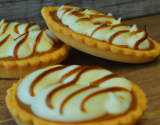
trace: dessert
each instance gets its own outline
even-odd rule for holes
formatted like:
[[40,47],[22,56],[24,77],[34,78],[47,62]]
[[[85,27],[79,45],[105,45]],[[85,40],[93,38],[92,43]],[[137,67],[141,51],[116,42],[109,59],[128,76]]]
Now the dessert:
[[106,15],[98,11],[91,9],[84,9],[77,6],[68,5],[64,5],[60,7],[44,7],[41,12],[45,20],[48,27],[55,36],[60,39],[67,44],[75,48],[87,53],[103,58],[116,61],[130,63],[142,63],[151,61],[155,59],[159,55],[160,51],[160,44],[148,37],[145,27],[142,31],[139,31],[136,25],[134,25],[131,27],[122,23],[120,17],[117,21],[110,13]]
[[47,29],[40,30],[40,26],[34,23],[20,23],[14,22],[9,24],[4,20],[3,19],[0,23],[0,78],[21,78],[25,76],[25,75],[38,69],[43,68],[50,65],[56,64],[62,61],[68,56],[70,49],[70,47],[63,43],[59,40]]
[[17,83],[14,83],[12,87],[7,90],[6,104],[11,114],[17,123],[19,125],[23,124],[28,125],[49,125],[47,124],[56,125],[90,125],[92,124],[97,125],[101,124],[118,125],[134,125],[141,116],[143,112],[146,108],[146,104],[147,100],[142,90],[136,85],[122,76],[111,72],[98,66],[90,66],[68,65],[56,65],[41,69],[33,72],[22,79]]

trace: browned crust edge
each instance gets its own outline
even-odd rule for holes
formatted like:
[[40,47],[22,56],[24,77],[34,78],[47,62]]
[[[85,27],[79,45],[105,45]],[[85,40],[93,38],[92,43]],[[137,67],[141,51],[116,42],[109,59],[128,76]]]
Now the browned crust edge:
[[57,64],[63,61],[69,55],[71,47],[65,44],[63,44],[61,48],[50,53],[42,55],[38,55],[30,58],[26,58],[21,60],[9,61],[0,61],[0,78],[21,78],[25,76],[25,75],[34,71],[38,69],[43,68],[50,65]]
[[[22,82],[23,79],[20,79],[18,83],[14,83],[12,87],[11,88],[7,90],[6,103],[7,107],[9,110],[9,111],[17,123],[19,125],[25,124],[26,125],[82,125],[82,123],[76,123],[70,124],[64,123],[60,123],[49,121],[46,120],[38,117],[34,115],[30,114],[19,107],[16,101],[15,96],[17,92],[18,85]],[[132,89],[135,94],[135,95],[137,99],[137,105],[136,109],[129,112],[124,116],[121,116],[113,120],[108,120],[100,122],[83,123],[83,125],[119,125],[134,125],[141,116],[143,112],[147,107],[146,103],[147,103],[146,95],[145,94],[138,86],[131,82],[132,86]]]
[[[87,53],[100,57],[116,61],[130,63],[142,63],[151,61],[155,59],[160,53],[160,44],[150,38],[147,38],[152,41],[155,47],[154,49],[150,50],[135,50],[127,48],[124,48],[112,45],[109,44],[92,38],[75,32],[64,27],[58,23],[54,21],[50,15],[49,11],[54,11],[58,10],[59,6],[57,7],[44,7],[41,11],[42,15],[46,22],[46,23],[51,31],[60,39],[67,44]],[[83,48],[87,46],[89,47],[89,49],[88,51],[83,49]],[[72,44],[76,41],[79,45],[80,46]],[[92,51],[91,49],[93,49],[97,51],[97,52]],[[65,39],[62,38],[65,37]],[[84,44],[86,45],[81,45]],[[112,56],[107,56],[110,55]],[[115,55],[116,53],[116,57]],[[122,60],[121,58],[122,56]],[[112,54],[113,53],[115,54]]]

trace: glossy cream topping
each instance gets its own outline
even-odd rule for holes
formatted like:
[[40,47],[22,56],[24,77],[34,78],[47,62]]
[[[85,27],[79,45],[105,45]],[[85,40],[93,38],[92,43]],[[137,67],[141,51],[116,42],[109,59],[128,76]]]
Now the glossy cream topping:
[[30,31],[35,31],[40,30],[40,26],[35,23],[19,23],[17,22],[7,23],[3,18],[0,23],[0,37],[4,37],[3,38],[9,35],[10,33],[12,37],[15,38],[24,33]]
[[134,25],[131,27],[127,25],[121,23],[121,18],[120,18],[117,20],[113,17],[111,13],[110,13],[107,15],[104,14],[98,11],[91,9],[83,9],[79,7],[75,6],[67,5],[63,5],[58,9],[57,14],[58,18],[62,21],[63,24],[67,25],[74,31],[91,37],[99,40],[106,41],[107,43],[119,46],[126,47],[134,49],[149,49],[151,45],[150,44],[149,40],[147,38],[147,34],[145,28],[141,31],[138,31],[138,29],[136,25]]
[[7,57],[12,57],[17,59],[21,58],[25,58],[36,52],[40,53],[45,52],[49,50],[53,47],[55,42],[58,42],[58,39],[47,29],[40,30],[40,26],[34,23],[18,23],[16,22],[8,24],[5,20],[2,20],[0,23],[0,58]]
[[19,86],[17,95],[20,101],[25,104],[31,106],[31,109],[34,114],[42,118],[55,121],[68,122],[77,122],[95,119],[100,117],[106,114],[115,115],[120,115],[128,110],[132,101],[132,95],[131,93],[132,87],[129,81],[122,76],[117,74],[113,74],[113,73],[100,67],[94,66],[88,66],[70,65],[66,66],[60,65],[47,68],[38,70],[30,74],[23,80]]

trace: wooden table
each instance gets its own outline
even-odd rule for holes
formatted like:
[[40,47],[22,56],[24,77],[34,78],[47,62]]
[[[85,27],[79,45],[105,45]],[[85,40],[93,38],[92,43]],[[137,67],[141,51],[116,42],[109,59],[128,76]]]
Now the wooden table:
[[[74,49],[73,48],[70,55],[64,62],[63,60],[62,64],[69,64],[90,65],[98,65],[111,71],[125,76],[128,79],[139,86],[145,92],[148,99],[148,107],[145,111],[143,115],[138,121],[136,125],[160,125],[160,56],[155,60],[151,62],[143,64],[130,64],[122,63],[111,61],[93,56]],[[141,31],[145,25],[148,33],[149,37],[154,39],[155,40],[160,43],[160,15],[152,15],[154,16],[142,17],[140,18],[123,21],[123,23],[131,25],[136,24]],[[0,79],[0,125],[17,125],[11,117],[6,107],[5,102],[6,90],[13,85],[11,84],[18,81],[19,80],[14,79],[8,80],[10,79]]]

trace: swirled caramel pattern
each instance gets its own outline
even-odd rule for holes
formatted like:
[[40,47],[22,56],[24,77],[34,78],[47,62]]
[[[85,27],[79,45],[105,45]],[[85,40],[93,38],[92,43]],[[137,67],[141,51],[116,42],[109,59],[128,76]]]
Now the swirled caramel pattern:
[[[45,119],[56,121],[62,121],[78,122],[89,121],[94,119],[98,119],[105,115],[109,118],[113,118],[126,112],[130,109],[130,105],[132,105],[132,98],[133,98],[132,89],[130,82],[120,75],[111,73],[111,72],[102,68],[98,66],[90,66],[68,65],[59,65],[50,67],[36,71],[29,75],[23,80],[19,86],[17,95],[19,100],[24,104],[29,106],[34,114]],[[47,115],[44,115],[43,111],[47,112]],[[136,102],[133,103],[135,105]],[[114,114],[115,116],[111,115]]]
[[62,44],[49,30],[45,28],[41,30],[40,31],[40,27],[35,23],[19,23],[15,22],[11,23],[8,24],[5,20],[2,20],[0,23],[0,31],[1,29],[0,35],[3,39],[0,42],[1,51],[0,54],[0,58],[3,60],[14,60],[21,59],[29,57],[33,55],[44,54],[44,53],[53,51],[59,48]]

